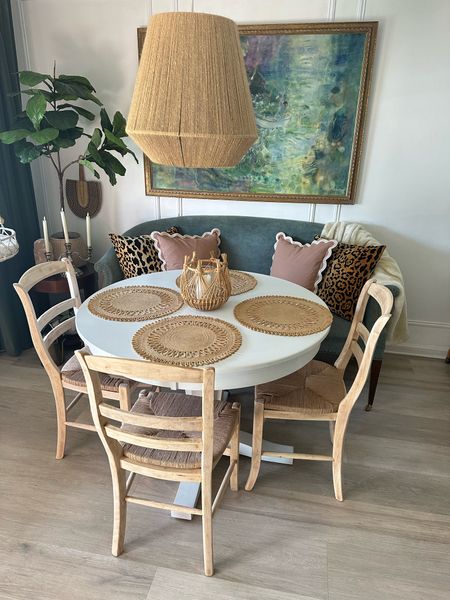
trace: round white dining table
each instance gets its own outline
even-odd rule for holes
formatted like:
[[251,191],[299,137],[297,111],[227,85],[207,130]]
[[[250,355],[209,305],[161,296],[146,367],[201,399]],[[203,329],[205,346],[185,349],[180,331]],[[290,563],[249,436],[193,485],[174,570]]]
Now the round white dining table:
[[[190,315],[208,316],[224,320],[234,325],[242,334],[242,345],[233,355],[212,365],[215,369],[215,390],[228,390],[253,386],[275,380],[291,373],[308,363],[317,353],[321,343],[328,333],[329,328],[311,335],[297,336],[281,336],[262,333],[250,329],[239,323],[233,313],[234,307],[244,300],[252,297],[268,295],[283,295],[304,298],[326,306],[320,298],[313,293],[298,285],[278,278],[260,274],[252,273],[257,281],[256,287],[251,291],[231,297],[221,308],[213,311],[199,311],[186,305],[169,316]],[[79,307],[76,317],[76,326],[78,333],[91,352],[98,355],[139,359],[139,354],[133,349],[132,342],[133,335],[147,322],[125,322],[102,319],[89,311],[88,304],[93,295]],[[138,285],[149,285],[170,288],[178,291],[176,280],[181,271],[175,270],[149,274],[123,280],[102,289],[99,293],[111,288]],[[156,381],[143,381],[157,385]]]
[[[179,310],[167,316],[190,315],[200,315],[218,318],[233,324],[241,333],[242,343],[239,349],[231,356],[212,365],[215,370],[215,387],[217,391],[249,387],[275,380],[291,373],[302,367],[312,360],[318,351],[322,341],[328,334],[329,328],[314,334],[301,336],[281,336],[262,333],[250,329],[241,324],[234,316],[233,310],[235,306],[244,300],[252,297],[270,295],[282,295],[304,298],[326,306],[318,296],[299,285],[277,278],[261,274],[251,273],[257,280],[257,284],[253,290],[229,298],[225,305],[214,311],[199,311],[184,304]],[[92,354],[137,359],[141,358],[132,345],[133,335],[149,321],[125,322],[104,319],[91,313],[87,306],[92,296],[78,308],[76,316],[76,327],[79,335]],[[149,285],[170,288],[178,291],[176,280],[182,271],[175,270],[144,275],[119,281],[96,293],[101,293],[107,289],[126,286],[141,285]],[[199,483],[180,483],[174,504],[195,507],[199,493]],[[251,434],[247,432],[240,432],[240,453],[246,456],[251,456]],[[278,445],[264,439],[263,446],[264,450],[287,452],[293,452],[293,446]],[[292,459],[263,456],[263,460],[292,464]],[[184,519],[191,519],[191,515],[172,511],[172,516]],[[194,385],[185,386],[181,385],[172,387],[187,388],[189,392],[196,392]],[[146,380],[141,382],[156,385],[168,385],[157,381]]]

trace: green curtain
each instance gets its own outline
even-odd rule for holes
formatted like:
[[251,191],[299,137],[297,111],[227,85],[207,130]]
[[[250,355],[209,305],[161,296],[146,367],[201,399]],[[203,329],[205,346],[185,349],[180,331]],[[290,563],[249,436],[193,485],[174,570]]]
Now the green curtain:
[[[0,348],[12,355],[18,355],[24,349],[32,346],[23,309],[18,297],[12,286],[20,277],[24,271],[34,264],[33,251],[33,243],[40,235],[30,166],[19,164],[12,147],[0,143],[0,215],[4,217],[6,226],[12,228],[16,231],[20,247],[19,253],[13,258],[0,263]],[[10,0],[0,0],[0,131],[7,130],[13,126],[16,114],[21,110],[20,97],[10,95],[19,90],[17,58],[16,54]]]

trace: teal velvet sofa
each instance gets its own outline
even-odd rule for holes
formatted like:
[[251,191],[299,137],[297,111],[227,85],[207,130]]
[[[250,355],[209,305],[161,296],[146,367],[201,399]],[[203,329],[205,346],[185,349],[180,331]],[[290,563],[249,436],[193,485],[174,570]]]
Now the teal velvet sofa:
[[[304,243],[312,241],[316,235],[321,233],[323,225],[319,223],[271,218],[232,216],[211,216],[184,216],[144,222],[126,231],[124,235],[135,236],[150,233],[155,230],[163,231],[172,226],[177,226],[182,234],[198,235],[217,227],[221,230],[221,251],[227,253],[230,268],[265,274],[269,274],[273,255],[276,234],[282,231],[297,241]],[[333,362],[341,350],[349,330],[350,323],[338,316],[334,316],[332,326],[329,334],[322,344],[318,357],[327,362]],[[122,279],[123,275],[112,246],[95,265],[99,278],[100,285],[104,287]],[[372,406],[384,351],[386,338],[384,330],[379,340],[372,365],[369,387],[368,411]],[[377,304],[369,303],[366,319],[366,323],[369,327],[377,318]],[[395,297],[398,293],[398,288],[390,287]]]

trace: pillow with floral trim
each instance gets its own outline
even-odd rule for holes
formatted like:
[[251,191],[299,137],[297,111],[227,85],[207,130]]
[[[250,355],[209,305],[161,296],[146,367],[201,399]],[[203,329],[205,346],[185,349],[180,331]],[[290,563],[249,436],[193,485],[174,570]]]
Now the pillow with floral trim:
[[[125,278],[129,278],[148,273],[159,272],[162,270],[162,263],[160,259],[151,235],[144,235],[133,237],[110,233],[109,236],[113,245],[116,255]],[[171,227],[166,231],[171,234],[179,231],[177,227]]]

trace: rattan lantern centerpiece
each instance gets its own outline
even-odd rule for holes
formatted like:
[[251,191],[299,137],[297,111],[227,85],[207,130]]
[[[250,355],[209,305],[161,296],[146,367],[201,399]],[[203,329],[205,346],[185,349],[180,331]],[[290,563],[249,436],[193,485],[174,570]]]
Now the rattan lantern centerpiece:
[[201,13],[172,12],[157,14],[151,17],[147,30],[126,127],[128,134],[144,152],[152,162],[164,165],[195,168],[230,167],[238,163],[257,138],[256,122],[237,27],[232,20],[219,16]]
[[231,293],[231,285],[226,254],[222,254],[220,259],[212,257],[208,259],[197,259],[196,254],[194,252],[192,257],[185,256],[184,264],[182,273],[180,277],[180,292],[185,302],[190,306],[199,310],[205,311],[209,311],[217,309],[227,301]]

